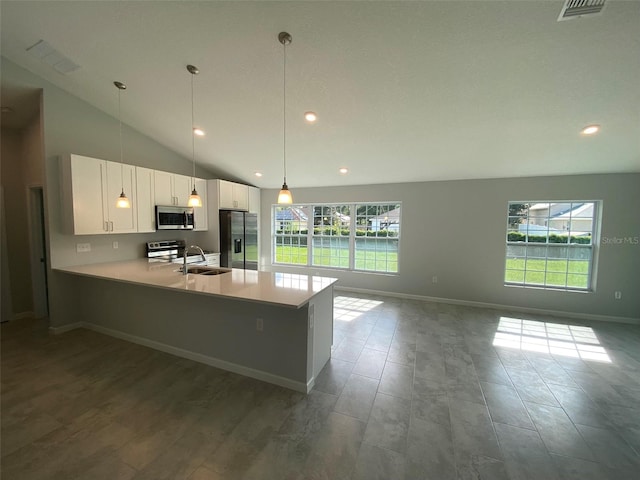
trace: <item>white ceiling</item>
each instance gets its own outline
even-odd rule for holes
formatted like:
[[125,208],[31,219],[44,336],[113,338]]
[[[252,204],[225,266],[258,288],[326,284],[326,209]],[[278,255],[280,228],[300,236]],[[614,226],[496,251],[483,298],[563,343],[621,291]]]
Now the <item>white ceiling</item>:
[[[190,75],[184,67],[191,62],[202,71],[195,79],[196,121],[208,134],[196,142],[197,161],[208,168],[262,187],[278,187],[282,180],[282,48],[276,36],[283,29],[293,35],[293,43],[287,49],[287,139],[288,183],[292,187],[478,178],[640,171],[640,1],[610,0],[602,15],[557,23],[563,1],[533,1],[253,2],[175,1],[133,2],[83,1],[1,2],[2,55],[106,112],[117,117],[117,91],[111,82],[121,80],[129,86],[122,99],[123,121],[189,159],[191,155],[190,120]],[[43,38],[83,68],[65,77],[24,50]],[[602,132],[595,137],[581,138],[578,130],[591,123],[602,124]],[[311,109],[320,115],[317,125],[304,124],[302,114]],[[351,172],[344,176],[336,171],[345,165]],[[265,173],[261,180],[253,176],[255,170]]]

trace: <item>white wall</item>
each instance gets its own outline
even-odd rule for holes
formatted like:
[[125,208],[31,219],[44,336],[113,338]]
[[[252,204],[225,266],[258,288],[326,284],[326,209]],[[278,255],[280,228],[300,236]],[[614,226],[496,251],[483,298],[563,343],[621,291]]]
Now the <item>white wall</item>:
[[[579,313],[640,319],[640,245],[601,243],[594,293],[565,292],[504,286],[505,245],[507,202],[511,200],[603,200],[602,238],[640,237],[640,174],[621,174],[450,181],[342,187],[296,188],[292,178],[291,185],[295,201],[300,203],[371,202],[402,202],[402,216],[399,275],[370,274],[313,268],[309,270],[340,278],[339,286],[368,289],[423,296]],[[299,267],[271,267],[271,207],[277,196],[277,190],[263,190],[262,195],[262,266],[266,269],[294,272],[307,269]],[[622,290],[622,300],[614,300],[614,293]],[[438,276],[438,284],[432,284],[432,276]]]
[[[46,218],[48,233],[50,267],[131,259],[144,256],[144,246],[146,242],[158,239],[183,238],[190,243],[198,244],[205,248],[215,243],[212,236],[217,236],[217,232],[182,232],[139,234],[75,236],[64,230],[61,213],[60,176],[58,161],[60,156],[72,153],[119,162],[120,155],[117,119],[110,116],[2,57],[2,83],[43,91],[43,110],[45,193]],[[124,161],[129,164],[187,175],[192,174],[192,162],[123,124]],[[66,276],[49,271],[50,324],[54,326],[81,321],[76,316],[80,313],[74,307],[76,293]],[[91,243],[92,253],[76,254],[76,243]],[[213,178],[212,172],[197,167],[196,175],[203,178]],[[118,249],[112,249],[113,241],[118,241]]]

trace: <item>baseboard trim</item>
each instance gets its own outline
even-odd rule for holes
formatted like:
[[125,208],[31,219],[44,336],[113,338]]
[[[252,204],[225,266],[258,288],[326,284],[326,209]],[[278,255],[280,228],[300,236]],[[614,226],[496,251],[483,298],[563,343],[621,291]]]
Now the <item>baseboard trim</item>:
[[13,320],[19,320],[27,318],[36,318],[35,312],[31,311],[27,311],[23,312],[17,313],[13,315]]
[[179,348],[152,340],[86,322],[82,322],[82,327],[100,333],[124,340],[177,356],[252,378],[262,381],[280,386],[304,393],[308,393],[314,385],[314,378],[307,383],[299,382],[266,372],[225,361],[217,358]]
[[307,382],[306,387],[306,391],[302,393],[307,393],[307,394],[312,390],[315,385],[315,377],[313,378]]
[[444,298],[383,291],[339,286],[335,286],[333,290],[357,293],[371,294],[390,297],[411,299],[415,300],[476,307],[496,309],[502,309],[519,312],[541,314],[581,320],[590,320],[640,325],[640,319],[636,318],[569,312],[555,310],[534,308],[473,301]]
[[50,333],[56,335],[64,333],[73,330],[84,327],[84,322],[77,322],[75,323],[69,324],[57,327],[50,326],[48,329]]

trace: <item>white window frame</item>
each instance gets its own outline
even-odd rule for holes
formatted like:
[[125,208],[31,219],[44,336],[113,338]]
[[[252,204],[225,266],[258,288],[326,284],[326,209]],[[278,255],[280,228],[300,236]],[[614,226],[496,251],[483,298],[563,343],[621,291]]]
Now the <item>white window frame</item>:
[[[294,267],[302,267],[318,269],[329,269],[339,271],[351,271],[361,273],[396,275],[400,274],[400,239],[402,228],[402,201],[390,201],[388,202],[349,202],[327,203],[309,203],[292,205],[292,207],[307,207],[309,213],[307,217],[307,260],[306,264],[298,263],[284,263],[276,261],[277,246],[276,242],[278,237],[283,238],[287,235],[276,234],[276,208],[283,206],[276,204],[271,207],[272,250],[271,261],[272,265]],[[398,240],[396,271],[380,270],[357,269],[355,260],[356,246],[356,215],[358,206],[381,206],[384,205],[398,205],[400,209],[397,235],[390,237]],[[314,212],[316,207],[336,207],[339,206],[348,206],[350,219],[348,240],[349,244],[348,251],[348,267],[324,265],[317,265],[313,263],[313,238],[331,238],[331,235],[314,235]],[[390,238],[388,237],[372,237],[376,238]]]
[[[533,201],[507,201],[507,214],[505,260],[503,271],[504,286],[512,286],[528,288],[567,291],[568,292],[593,292],[595,283],[593,279],[597,260],[597,249],[600,227],[600,217],[602,209],[602,201],[598,200],[537,200]],[[510,241],[508,237],[511,217],[509,208],[513,204],[526,204],[530,205],[539,204],[578,204],[590,203],[594,204],[591,229],[591,244],[577,243],[571,243],[571,230],[568,235],[567,243],[557,243],[549,242],[548,236],[554,233],[550,233],[550,221],[553,217],[550,208],[545,220],[547,242],[532,242]],[[545,268],[544,272],[545,280],[543,284],[535,283],[527,283],[526,278],[527,271],[528,247],[543,247],[550,248],[586,248],[590,249],[589,263],[587,271],[587,286],[583,288],[568,285],[568,278],[570,274],[568,266],[565,275],[564,286],[553,284],[547,285],[546,280],[547,273],[556,273],[547,271],[546,266],[547,262],[556,258],[545,253]],[[526,265],[523,270],[508,268],[508,260],[513,257],[508,256],[510,246],[525,246],[524,260]],[[509,270],[523,272],[523,282],[507,281],[506,276]],[[523,218],[545,218],[528,215]],[[566,259],[571,260],[569,252]]]

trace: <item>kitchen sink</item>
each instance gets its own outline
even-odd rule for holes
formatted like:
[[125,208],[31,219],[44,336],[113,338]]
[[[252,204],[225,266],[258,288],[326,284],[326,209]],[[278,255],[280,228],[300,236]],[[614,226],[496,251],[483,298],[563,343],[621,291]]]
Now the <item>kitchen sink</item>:
[[[231,269],[221,268],[217,267],[197,266],[188,267],[187,273],[191,274],[208,275],[218,275],[226,273],[231,272]],[[182,268],[178,271],[182,272]]]

